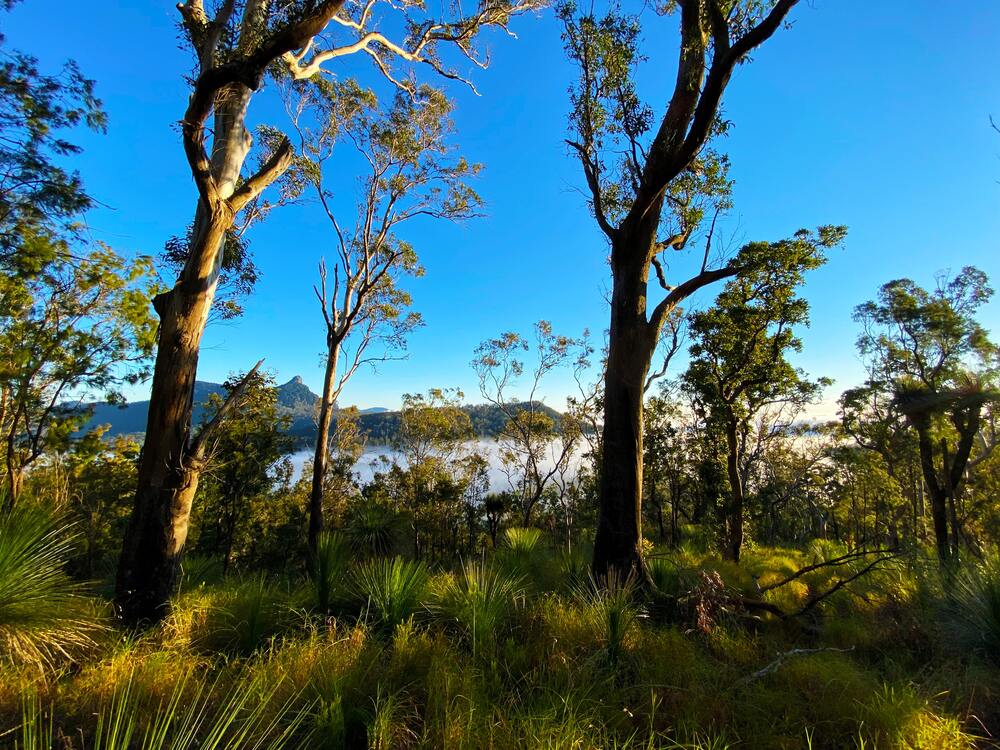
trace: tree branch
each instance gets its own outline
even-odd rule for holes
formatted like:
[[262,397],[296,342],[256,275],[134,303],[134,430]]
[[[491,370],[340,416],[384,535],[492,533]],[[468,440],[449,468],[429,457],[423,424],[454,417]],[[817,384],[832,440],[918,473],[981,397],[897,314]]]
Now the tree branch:
[[209,444],[214,435],[233,411],[241,406],[244,393],[251,380],[263,363],[264,359],[260,359],[254,366],[241,380],[228,396],[222,405],[210,421],[202,427],[186,452],[185,459],[197,462],[203,461]]

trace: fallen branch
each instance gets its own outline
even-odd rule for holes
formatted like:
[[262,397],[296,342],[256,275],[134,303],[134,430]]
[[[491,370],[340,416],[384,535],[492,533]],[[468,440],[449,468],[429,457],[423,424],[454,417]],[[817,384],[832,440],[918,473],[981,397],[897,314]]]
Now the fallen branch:
[[[884,554],[871,562],[863,568],[851,575],[840,579],[826,591],[811,596],[806,602],[802,608],[794,612],[786,612],[773,603],[747,597],[739,597],[738,601],[740,605],[749,611],[763,611],[774,615],[783,620],[801,616],[809,612],[826,599],[852,582],[872,571],[877,565],[897,557],[897,553],[884,550],[879,550]],[[762,588],[761,593],[772,590],[808,572],[825,566],[821,563],[804,568],[778,584]],[[854,553],[853,560],[861,557],[862,553]],[[846,564],[849,560],[842,562],[837,562],[836,565]],[[830,561],[831,565],[836,561]]]
[[836,648],[832,647],[822,648],[798,648],[782,653],[774,660],[761,669],[733,684],[740,685],[748,684],[754,681],[762,678],[775,671],[788,659],[795,656],[808,655],[827,652],[837,652],[841,653],[853,651],[854,646],[847,648]]
[[856,560],[872,554],[889,555],[895,555],[894,549],[880,549],[871,551],[861,550],[853,551],[839,557],[806,566],[782,580],[760,588],[760,593],[762,594],[785,585],[813,571],[828,567],[837,567],[848,564]]

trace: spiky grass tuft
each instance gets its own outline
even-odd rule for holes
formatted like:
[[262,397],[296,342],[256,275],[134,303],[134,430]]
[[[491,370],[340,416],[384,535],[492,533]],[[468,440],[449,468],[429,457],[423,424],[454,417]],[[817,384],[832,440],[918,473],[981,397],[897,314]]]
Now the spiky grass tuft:
[[524,595],[523,580],[520,576],[511,575],[480,562],[466,562],[457,576],[449,580],[437,597],[432,608],[443,621],[457,627],[471,648],[474,656],[492,651],[504,624],[518,605],[523,602]]
[[417,561],[408,561],[397,557],[390,559],[376,559],[363,564],[355,571],[355,585],[360,598],[365,602],[370,616],[383,632],[390,632],[398,625],[406,621],[418,611],[428,583],[429,575],[425,565]]
[[0,659],[12,663],[29,663],[42,668],[94,644],[94,637],[103,627],[95,605],[85,594],[85,587],[69,578],[63,567],[72,550],[75,537],[71,527],[35,509],[18,508],[0,515]]

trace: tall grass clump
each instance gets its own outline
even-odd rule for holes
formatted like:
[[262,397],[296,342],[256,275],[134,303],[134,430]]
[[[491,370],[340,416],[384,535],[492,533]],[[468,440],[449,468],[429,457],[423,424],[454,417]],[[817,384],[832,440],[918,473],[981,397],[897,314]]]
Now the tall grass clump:
[[521,577],[503,572],[481,562],[464,563],[460,573],[446,584],[433,606],[434,611],[442,620],[457,627],[470,646],[474,656],[490,652],[496,644],[496,639],[513,611],[525,595]]
[[409,561],[396,557],[389,559],[376,559],[363,564],[355,571],[355,585],[368,610],[369,615],[383,632],[390,632],[417,612],[427,587],[429,576],[426,566],[418,561]]
[[355,551],[362,556],[383,557],[389,556],[395,548],[399,519],[392,511],[379,505],[365,504],[358,508],[351,517],[347,532]]
[[513,527],[505,530],[503,537],[503,544],[506,550],[515,555],[529,555],[537,548],[541,538],[541,532],[538,528],[518,527]]
[[631,632],[645,616],[645,611],[637,598],[637,588],[634,576],[622,577],[613,574],[604,579],[598,580],[590,579],[587,585],[578,588],[577,595],[583,615],[593,626],[603,644],[602,653],[609,665],[619,664],[626,652],[626,640]]
[[315,603],[320,612],[327,613],[335,600],[344,590],[345,576],[352,554],[348,541],[343,535],[336,532],[324,532],[319,536],[316,553],[311,561],[312,584],[315,590]]
[[101,627],[92,602],[84,593],[84,587],[70,578],[64,570],[64,562],[70,557],[75,537],[70,527],[35,509],[17,508],[0,514],[0,660],[43,667],[52,664],[54,660],[93,645],[93,636]]
[[[274,637],[280,634],[294,620],[294,609],[288,595],[283,591],[271,585],[261,576],[211,591],[204,619],[195,625],[191,640],[197,648],[210,652],[218,652],[244,656],[251,654],[267,644]],[[178,606],[177,618],[183,616],[183,606]]]
[[544,567],[539,559],[541,532],[538,528],[518,527],[513,527],[505,530],[502,539],[502,543],[497,560],[500,565],[509,572],[529,576],[534,588],[537,588],[538,576],[544,576]]
[[953,577],[948,594],[948,619],[957,641],[964,647],[981,651],[996,663],[1000,665],[1000,557],[993,557],[978,565],[970,565]]
[[227,697],[215,703],[212,693],[222,693],[221,686],[207,687],[202,683],[192,696],[183,682],[178,684],[167,700],[154,707],[146,705],[135,697],[129,683],[97,710],[93,728],[56,727],[51,711],[43,710],[37,698],[29,698],[24,703],[20,733],[14,744],[15,750],[51,750],[60,737],[75,736],[80,738],[84,747],[100,750],[220,750],[239,748],[246,750],[279,750],[308,747],[309,737],[302,726],[310,708],[293,710],[294,700],[275,706],[272,701],[277,685],[267,689],[257,679],[238,680],[226,689]]

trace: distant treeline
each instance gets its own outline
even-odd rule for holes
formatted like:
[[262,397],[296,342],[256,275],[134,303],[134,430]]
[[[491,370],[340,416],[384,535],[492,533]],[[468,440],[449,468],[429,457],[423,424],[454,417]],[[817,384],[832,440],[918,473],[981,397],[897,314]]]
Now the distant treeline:
[[[297,377],[277,387],[279,412],[291,419],[288,432],[294,439],[295,451],[312,447],[316,436],[315,407],[319,398]],[[142,434],[145,430],[148,401],[136,401],[123,406],[118,406],[101,403],[88,405],[94,414],[84,427],[83,431],[102,425],[108,425],[107,437]],[[400,412],[377,408],[362,410],[358,418],[360,430],[369,444],[383,445],[392,444],[398,433],[400,422]],[[480,438],[496,437],[504,427],[507,417],[497,406],[487,404],[461,406],[469,416],[474,436]],[[204,419],[205,405],[212,395],[223,396],[225,391],[220,384],[198,381],[195,390],[195,412],[193,421],[196,425]],[[558,431],[562,418],[561,413],[537,401],[534,409],[552,418]],[[529,408],[526,401],[520,407]]]

